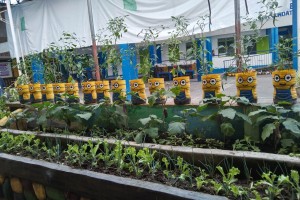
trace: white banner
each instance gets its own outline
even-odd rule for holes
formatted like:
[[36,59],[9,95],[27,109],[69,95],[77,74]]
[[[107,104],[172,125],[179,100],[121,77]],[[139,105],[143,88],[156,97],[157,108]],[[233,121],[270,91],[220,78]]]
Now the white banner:
[[[86,40],[85,46],[91,46],[91,40],[87,4],[87,0],[34,0],[13,7],[12,11],[15,24],[18,27],[16,31],[19,32],[23,49],[25,55],[31,52],[40,52],[47,47],[52,42],[57,43],[63,32],[75,33],[78,37]],[[116,17],[128,15],[125,21],[129,31],[116,43],[139,43],[142,39],[142,35],[137,36],[142,29],[152,27],[159,27],[161,24],[167,27],[160,35],[158,40],[164,40],[170,37],[170,33],[174,28],[174,24],[171,19],[171,16],[183,16],[189,20],[190,25],[188,28],[190,32],[199,33],[200,29],[195,27],[198,17],[209,14],[208,0],[126,0],[92,0],[95,31],[107,27],[107,22],[111,19]],[[211,12],[212,20],[211,31],[218,32],[218,30],[234,26],[234,0],[210,0],[211,4]],[[291,14],[291,0],[278,0],[280,7],[277,13],[280,26],[292,25],[290,14]],[[262,6],[256,2],[257,0],[248,0],[249,16],[255,16]],[[7,25],[9,46],[13,58],[14,54],[10,31]],[[246,7],[243,0],[241,0],[241,14],[246,16]],[[205,31],[208,32],[209,28],[207,24]],[[128,2],[134,3],[128,6]],[[271,23],[267,26],[273,26]]]

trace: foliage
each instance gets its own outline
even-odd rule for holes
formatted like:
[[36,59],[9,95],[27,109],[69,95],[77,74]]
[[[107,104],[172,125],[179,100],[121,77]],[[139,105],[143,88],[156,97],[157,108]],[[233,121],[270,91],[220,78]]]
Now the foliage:
[[261,106],[261,108],[256,111],[250,112],[248,116],[252,119],[254,126],[263,126],[262,131],[261,138],[264,142],[268,138],[273,134],[274,149],[276,149],[279,142],[284,132],[290,133],[294,138],[299,138],[300,134],[300,124],[297,120],[291,117],[296,114],[294,113],[299,113],[299,105],[295,105],[290,108],[291,109],[280,106],[276,105],[270,105],[266,106]]
[[161,129],[163,124],[163,120],[159,119],[156,115],[149,115],[149,117],[140,119],[137,121],[141,123],[143,127],[142,131],[137,134],[134,139],[136,143],[141,143],[145,141],[146,137],[148,137],[152,139],[154,139],[158,138],[159,130],[160,129]]
[[245,138],[240,140],[239,139],[235,141],[236,142],[232,145],[233,149],[233,150],[237,150],[248,151],[260,152],[260,151],[259,147],[255,146],[259,143],[255,141],[253,141],[249,138],[251,137],[245,136]]

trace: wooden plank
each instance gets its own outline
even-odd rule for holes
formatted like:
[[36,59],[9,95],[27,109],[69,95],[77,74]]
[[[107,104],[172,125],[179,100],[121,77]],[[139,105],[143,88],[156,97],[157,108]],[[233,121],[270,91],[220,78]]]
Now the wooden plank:
[[73,169],[67,166],[47,162],[43,161],[0,153],[0,174],[4,174],[7,176],[12,176],[21,178],[51,186],[61,190],[75,192],[92,199],[113,200],[117,199],[130,200],[134,199],[153,200],[153,199],[160,200],[182,200],[187,199],[210,200],[218,200],[227,199],[227,198],[179,189],[161,184],[110,175],[85,170]]

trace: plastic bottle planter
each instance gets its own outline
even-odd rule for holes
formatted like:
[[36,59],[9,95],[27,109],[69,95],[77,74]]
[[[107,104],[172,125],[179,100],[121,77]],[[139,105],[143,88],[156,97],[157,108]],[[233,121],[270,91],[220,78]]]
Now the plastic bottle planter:
[[84,96],[84,103],[87,104],[91,104],[96,103],[97,99],[96,87],[95,86],[95,81],[91,81],[89,82],[83,82],[82,85],[82,89]]
[[109,104],[110,100],[110,94],[109,89],[110,91],[109,82],[110,81],[97,81],[95,82],[96,86],[97,100],[97,102],[108,102]]
[[52,84],[53,86],[54,97],[54,101],[55,103],[59,101],[64,101],[64,99],[63,94],[64,94],[66,90],[65,89],[65,83],[56,83]]
[[67,102],[72,103],[78,103],[79,101],[79,92],[78,83],[67,83],[65,84],[66,92],[68,95],[72,95],[74,97],[67,98]]
[[180,105],[189,104],[191,103],[190,90],[190,77],[186,76],[182,76],[184,77],[179,77],[173,78],[173,85],[175,86],[179,86],[181,90],[179,95],[175,97],[174,102],[176,105]]
[[54,100],[53,85],[51,84],[42,84],[40,85],[41,89],[42,97],[42,101],[48,101],[53,102]]
[[113,91],[113,102],[123,102],[123,100],[126,96],[126,81],[124,80],[112,80],[111,83],[111,87]]
[[236,77],[237,97],[244,97],[248,99],[251,103],[256,103],[257,101],[257,94],[256,89],[257,81],[257,73],[255,71],[251,71],[251,72],[238,73],[237,72]]
[[274,103],[277,103],[281,101],[289,102],[293,104],[296,103],[297,99],[297,95],[295,86],[296,82],[296,71],[292,69],[288,70],[277,70],[273,72],[272,73],[274,92],[273,97]]
[[137,105],[144,104],[146,103],[146,99],[145,84],[142,79],[136,79],[134,80],[130,80],[130,88],[131,92],[136,93],[132,95],[131,96],[131,100],[133,105]]
[[29,85],[18,85],[17,88],[19,96],[19,100],[21,104],[29,103],[30,102],[30,98]]
[[[164,89],[165,89],[164,78],[151,78],[153,79],[148,79],[148,83],[150,94],[151,94],[156,91],[158,91]],[[164,104],[166,101],[165,97],[161,97],[157,99],[156,98],[156,103],[154,104]]]
[[203,99],[208,99],[214,97],[216,97],[216,95],[221,93],[221,76],[218,74],[209,74],[207,75],[203,75],[202,78],[202,85],[203,95]]
[[30,99],[31,103],[35,103],[42,102],[42,99],[41,86],[38,82],[37,84],[29,84]]

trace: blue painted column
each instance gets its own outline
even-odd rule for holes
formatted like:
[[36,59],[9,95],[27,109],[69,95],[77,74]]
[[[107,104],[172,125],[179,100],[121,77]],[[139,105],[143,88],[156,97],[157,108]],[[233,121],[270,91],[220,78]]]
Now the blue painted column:
[[[206,59],[208,63],[212,63],[212,58],[213,58],[212,55],[212,44],[211,40],[212,41],[210,37],[207,37],[206,40],[206,51],[207,51],[206,55]],[[212,64],[210,65],[212,68]]]
[[149,55],[150,61],[153,67],[155,65],[156,61],[156,55],[155,51],[156,47],[154,45],[150,45],[152,46],[149,46]]
[[[202,70],[201,69],[201,61],[199,60],[201,56],[200,55],[199,59],[196,59],[196,63],[197,73],[197,80],[200,81],[201,81],[201,77],[203,74]],[[197,41],[197,48],[200,48],[201,46],[201,41],[199,38]]]
[[279,61],[279,57],[278,53],[276,49],[276,46],[279,42],[279,32],[277,27],[275,27],[273,28],[267,29],[267,33],[269,37],[270,52],[272,53],[272,62],[273,64],[278,62]]
[[42,60],[35,58],[33,58],[31,64],[33,76],[33,83],[39,83],[43,84],[45,83],[44,80],[43,70],[44,66]]
[[298,45],[299,41],[298,34],[298,24],[299,26],[298,17],[298,0],[293,0],[291,6],[290,6],[293,11],[292,12],[292,26],[293,44],[293,68],[296,70],[298,70],[298,56],[296,56],[298,51]]
[[156,57],[157,55],[156,59],[157,57],[156,62],[157,63],[162,63],[162,58],[161,45],[159,44],[157,45],[155,46],[157,46],[156,51]]
[[[122,57],[122,66],[123,80],[126,80],[126,93],[129,93],[130,91],[130,85],[129,80],[137,79],[138,77],[138,71],[136,67],[137,63],[136,51],[133,51],[134,48],[135,50],[135,44],[120,44],[119,46],[121,55]],[[128,95],[127,95],[127,99],[130,100],[132,96]]]

